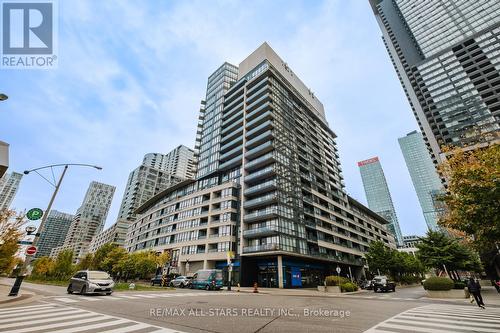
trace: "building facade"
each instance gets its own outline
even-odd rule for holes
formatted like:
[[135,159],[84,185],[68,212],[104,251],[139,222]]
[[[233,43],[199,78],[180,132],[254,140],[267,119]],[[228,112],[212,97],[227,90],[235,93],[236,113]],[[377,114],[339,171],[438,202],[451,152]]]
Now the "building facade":
[[0,179],[3,177],[7,170],[9,166],[9,144],[5,142],[1,141],[0,142]]
[[149,153],[144,156],[142,165],[151,167],[155,169],[163,171],[171,175],[181,179],[193,179],[196,173],[196,162],[194,150],[182,145],[180,145],[167,154],[153,153]]
[[387,232],[385,220],[346,194],[334,135],[326,120],[322,104],[268,44],[264,43],[237,67],[226,63],[210,76],[207,86],[206,105],[203,111],[198,173],[195,181],[183,182],[157,195],[139,208],[139,217],[129,230],[125,247],[130,251],[149,249],[172,251],[172,257],[183,274],[188,262],[189,272],[202,268],[227,268],[226,252],[235,253],[233,282],[250,285],[256,282],[265,287],[287,287],[314,286],[321,283],[326,275],[334,274],[336,267],[340,267],[343,275],[350,274],[359,278],[364,265],[363,257],[371,241],[380,240],[395,248],[394,238]]
[[69,214],[57,211],[58,210],[51,210],[46,220],[43,230],[39,230],[40,234],[37,244],[38,249],[35,257],[50,256],[52,249],[63,245],[68,232],[70,226],[74,218],[74,215]]
[[380,162],[377,156],[363,161],[358,162],[358,164],[369,208],[389,221],[388,227],[389,229],[395,237],[398,245],[402,245],[403,239],[397,216],[387,182]]
[[402,245],[398,247],[398,251],[407,253],[412,255],[415,256],[418,250],[417,245],[420,241],[420,237],[415,235],[410,235],[406,236],[403,236],[403,243]]
[[115,190],[114,186],[92,181],[89,186],[81,206],[77,211],[69,229],[63,245],[52,249],[51,252],[51,257],[56,257],[61,251],[68,250],[72,250],[74,254],[74,261],[77,262],[87,253],[89,245],[95,235],[101,232],[105,223]]
[[433,230],[439,229],[437,223],[440,215],[439,208],[435,206],[435,202],[436,194],[441,193],[444,191],[441,181],[426,147],[422,134],[415,130],[404,137],[398,139],[399,144],[405,160],[406,165],[410,174],[423,214],[428,229]]
[[16,172],[6,173],[0,178],[0,209],[8,209],[10,206],[17,192],[23,175]]
[[404,89],[434,162],[439,163],[444,157],[441,151],[441,145],[472,146],[483,145],[493,141],[498,142],[500,114],[500,2],[496,0],[473,1],[467,0],[436,0],[424,1],[402,0],[369,0],[382,33],[383,40]]
[[130,225],[130,221],[126,220],[122,220],[118,219],[111,227],[95,235],[90,243],[88,252],[92,253],[96,252],[99,248],[108,243],[112,243],[116,244],[120,246],[124,246],[125,241],[128,228]]

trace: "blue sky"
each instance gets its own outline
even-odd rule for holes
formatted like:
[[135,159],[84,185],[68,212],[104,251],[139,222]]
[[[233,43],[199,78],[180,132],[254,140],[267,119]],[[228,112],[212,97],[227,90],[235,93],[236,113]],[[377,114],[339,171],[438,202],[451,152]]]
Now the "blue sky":
[[[111,225],[116,219],[128,173],[140,163],[144,154],[150,152],[168,152],[180,143],[193,147],[200,99],[204,98],[207,78],[225,60],[236,65],[266,40],[324,104],[330,126],[336,133],[348,193],[366,204],[357,162],[377,155],[380,159],[393,197],[403,234],[424,234],[426,227],[397,139],[415,129],[417,125],[382,42],[380,32],[367,1],[229,1],[96,1],[59,1],[59,67],[54,70],[0,70],[0,91],[9,95],[9,100],[0,104],[0,139],[11,144],[10,171],[18,171],[54,163],[89,163],[103,166],[103,171],[75,167],[69,170],[53,208],[73,214],[80,205],[90,181],[95,180],[113,185],[117,188],[106,226]],[[52,188],[34,173],[24,177],[12,207],[20,210],[35,207],[46,208]]]

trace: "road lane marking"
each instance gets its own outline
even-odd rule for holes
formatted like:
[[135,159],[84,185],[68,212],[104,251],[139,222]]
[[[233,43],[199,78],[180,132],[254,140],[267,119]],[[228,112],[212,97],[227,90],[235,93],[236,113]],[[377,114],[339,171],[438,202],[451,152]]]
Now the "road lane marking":
[[[104,332],[102,328],[124,324],[129,322],[129,321],[125,319],[121,319],[119,320],[113,320],[94,324],[85,326],[68,328],[66,329],[56,330],[52,330],[51,333],[71,333],[89,330],[94,329],[100,329],[99,331],[100,333]],[[118,328],[119,330],[123,328]]]
[[61,301],[67,303],[71,303],[78,302],[78,300],[70,298],[54,298],[54,300]]

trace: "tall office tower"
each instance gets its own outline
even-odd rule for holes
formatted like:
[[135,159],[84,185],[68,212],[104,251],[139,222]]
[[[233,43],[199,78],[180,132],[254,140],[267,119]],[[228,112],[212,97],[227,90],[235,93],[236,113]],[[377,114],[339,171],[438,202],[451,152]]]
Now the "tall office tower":
[[153,153],[145,154],[142,165],[151,167],[165,172],[182,179],[190,179],[194,178],[196,172],[195,168],[196,166],[196,161],[194,155],[194,150],[182,145],[180,145],[167,154]]
[[19,186],[21,180],[23,175],[19,173],[13,172],[11,173],[7,173],[0,177],[0,209],[8,209],[10,206],[18,190]]
[[125,246],[130,252],[146,249],[158,251],[172,251],[172,267],[182,274],[189,274],[201,268],[227,268],[226,252],[234,252],[233,281],[249,286],[256,281],[263,287],[281,287],[315,286],[321,283],[326,275],[334,274],[337,266],[341,267],[342,275],[351,274],[359,278],[364,265],[363,257],[371,241],[382,240],[389,246],[394,246],[394,240],[385,227],[387,221],[347,195],[344,189],[334,132],[328,126],[322,104],[268,44],[264,43],[237,67],[226,63],[209,77],[205,115],[202,119],[202,145],[197,179],[180,183],[158,194],[138,209],[138,216],[129,229]]
[[35,256],[36,258],[44,256],[49,256],[52,248],[62,246],[66,237],[70,226],[74,218],[74,215],[69,214],[57,211],[58,210],[51,210],[49,214],[45,223],[44,229],[39,231],[40,233],[40,237],[37,244],[38,250]]
[[395,237],[398,245],[402,245],[403,239],[399,224],[393,203],[385,176],[380,162],[377,156],[363,161],[358,162],[358,164],[369,208],[389,221],[388,227],[389,229]]
[[69,249],[73,251],[74,255],[74,261],[78,262],[87,251],[90,243],[95,235],[101,232],[105,223],[115,190],[114,186],[92,181],[89,186],[81,206],[77,211],[69,229],[63,245],[52,249],[51,253],[51,257],[56,257],[61,251]]
[[479,141],[499,141],[500,117],[500,8],[500,1],[496,0],[369,0],[382,33],[383,40],[404,89],[434,162],[439,163],[444,157],[440,149],[442,145],[472,146],[485,145]]
[[219,181],[217,174],[219,167],[220,146],[221,116],[224,105],[224,94],[228,91],[230,87],[237,79],[238,71],[237,67],[228,63],[225,63],[215,71],[208,79],[204,108],[200,111],[201,123],[198,128],[201,130],[200,137],[201,135],[198,162],[197,179],[205,179],[199,184],[202,187],[217,185]]
[[398,140],[401,149],[417,195],[428,229],[433,230],[438,230],[437,224],[439,209],[434,204],[436,194],[444,190],[439,176],[432,162],[421,133],[414,131],[399,139]]

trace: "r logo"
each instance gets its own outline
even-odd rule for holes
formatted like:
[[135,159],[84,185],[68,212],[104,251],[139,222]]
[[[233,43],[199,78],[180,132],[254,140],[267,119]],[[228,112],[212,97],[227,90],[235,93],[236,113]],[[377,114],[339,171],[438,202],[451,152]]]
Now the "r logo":
[[2,5],[2,25],[3,54],[19,55],[20,54],[53,54],[53,4],[49,2],[45,3],[39,2],[28,3],[16,2],[4,2]]

